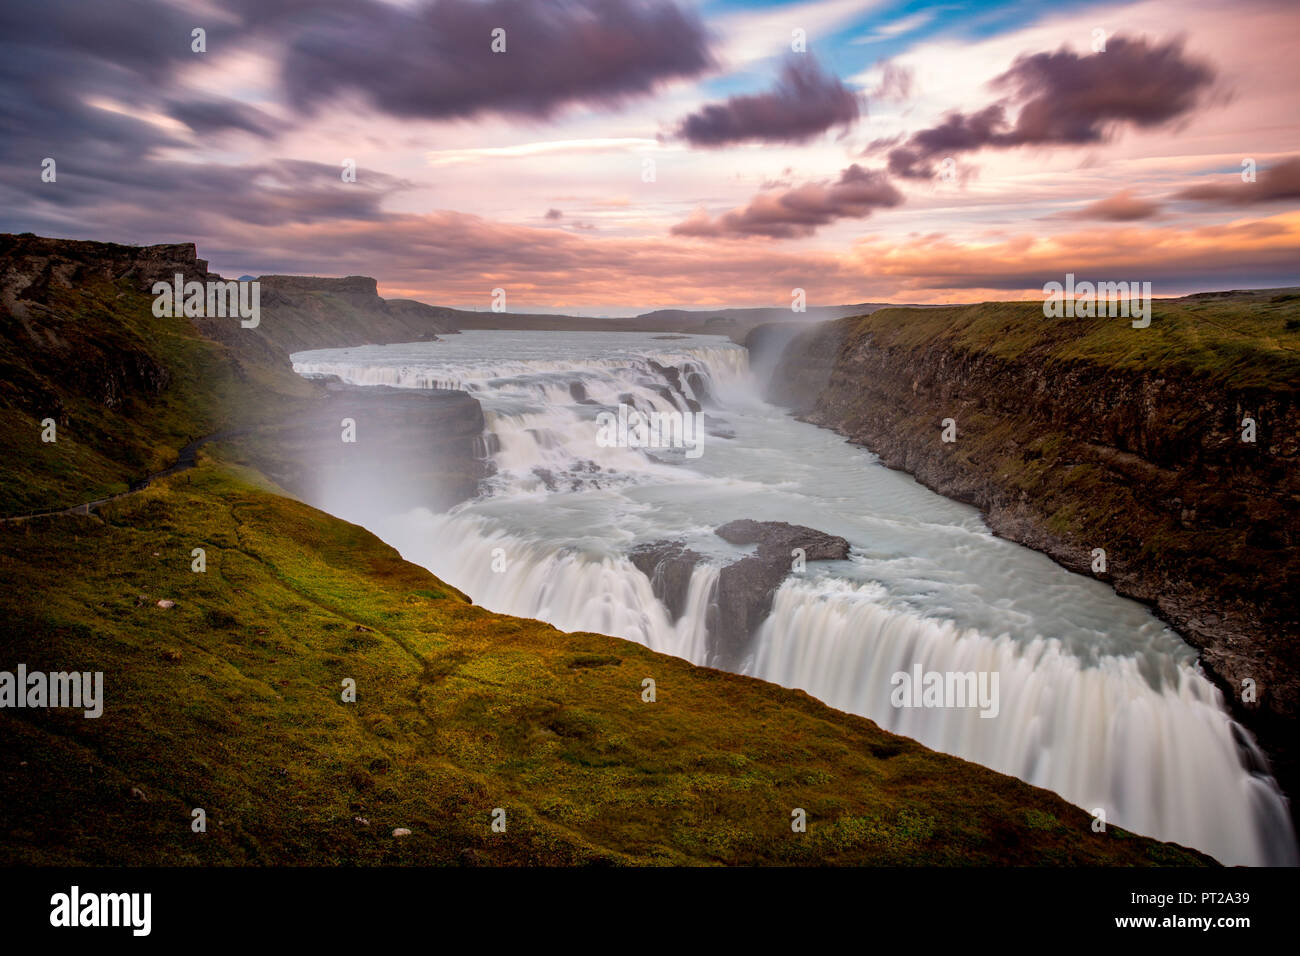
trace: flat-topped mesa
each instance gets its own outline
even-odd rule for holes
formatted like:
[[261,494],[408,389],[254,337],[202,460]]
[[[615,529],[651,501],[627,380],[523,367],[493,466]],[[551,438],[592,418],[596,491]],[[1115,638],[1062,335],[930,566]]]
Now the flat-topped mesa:
[[265,296],[278,292],[293,294],[321,292],[344,296],[354,296],[362,298],[378,299],[377,280],[372,277],[356,275],[341,277],[327,277],[284,275],[263,275],[258,278]]
[[207,261],[197,257],[194,243],[141,246],[0,233],[0,346],[24,357],[21,368],[11,364],[6,373],[7,392],[0,405],[20,410],[39,421],[50,416],[60,425],[67,425],[79,398],[117,414],[137,401],[148,407],[173,381],[169,367],[132,332],[130,317],[132,305],[122,301],[123,284],[147,295],[155,281],[173,282],[178,272],[188,280],[207,280]]
[[[730,543],[741,546],[757,544],[756,553],[724,567],[719,574],[716,591],[708,616],[709,664],[733,670],[741,664],[752,637],[771,610],[774,594],[797,563],[796,549],[801,549],[803,561],[847,559],[850,548],[847,539],[805,527],[782,522],[742,519],[720,526],[714,532]],[[640,546],[629,555],[634,565],[649,577],[655,594],[676,620],[683,613],[694,567],[705,558],[679,541],[663,540]]]
[[[449,310],[406,299],[384,299],[378,293],[376,278],[357,275],[338,277],[264,275],[259,277],[263,318],[257,331],[265,342],[287,355],[300,351],[398,343],[438,341],[439,335],[457,332]],[[210,334],[240,349],[245,343],[229,329],[215,329]]]

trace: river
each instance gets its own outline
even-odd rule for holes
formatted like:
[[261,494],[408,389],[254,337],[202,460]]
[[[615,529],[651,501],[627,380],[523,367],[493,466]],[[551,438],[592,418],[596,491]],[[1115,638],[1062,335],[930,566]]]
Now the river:
[[[739,518],[785,521],[847,538],[852,549],[847,561],[813,562],[786,580],[737,670],[809,693],[832,706],[868,717],[886,729],[1053,791],[1089,812],[1102,809],[1108,824],[1198,848],[1227,864],[1296,864],[1298,855],[1286,805],[1249,733],[1231,718],[1218,691],[1197,668],[1195,651],[1139,604],[1120,597],[1099,581],[1067,571],[1039,553],[992,535],[975,509],[947,499],[879,463],[875,455],[760,400],[745,350],[717,336],[669,337],[638,333],[468,331],[437,342],[303,352],[292,357],[300,375],[335,375],[352,384],[465,389],[482,403],[495,472],[476,499],[445,512],[386,513],[381,488],[340,494],[324,508],[370,528],[402,553],[494,611],[548,621],[561,629],[613,634],[701,664],[717,663],[705,622],[719,568],[748,553],[714,536],[713,528]],[[704,428],[698,448],[637,448],[598,440],[602,427],[620,407],[687,414],[702,407]],[[896,707],[894,674],[913,674],[919,672],[996,674],[997,714],[970,706]],[[665,539],[681,540],[710,560],[694,569],[683,615],[675,621],[627,555],[634,546]]]

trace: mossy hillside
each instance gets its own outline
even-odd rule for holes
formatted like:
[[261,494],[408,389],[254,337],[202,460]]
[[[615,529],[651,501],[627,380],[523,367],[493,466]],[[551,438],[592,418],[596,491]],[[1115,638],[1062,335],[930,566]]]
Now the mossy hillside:
[[[10,316],[0,323],[0,438],[7,453],[0,477],[1,516],[62,508],[128,490],[129,482],[175,464],[180,449],[194,439],[223,429],[249,427],[291,411],[293,403],[308,400],[315,390],[233,319],[217,320],[244,332],[239,355],[232,346],[204,337],[188,319],[153,316],[152,298],[128,278],[110,282],[92,277],[72,288],[50,285],[34,314],[22,322]],[[55,418],[57,442],[42,442],[42,420]]]
[[1134,330],[1129,319],[1105,316],[1045,318],[1042,302],[994,302],[938,308],[888,307],[844,322],[851,324],[851,341],[870,334],[878,347],[943,345],[963,351],[988,353],[1007,359],[1031,359],[1047,366],[1086,362],[1117,371],[1149,371],[1203,378],[1208,384],[1229,389],[1269,389],[1294,390],[1300,386],[1300,294],[1292,290],[1268,290],[1212,296],[1153,300],[1150,327]]
[[[1119,831],[1092,833],[1090,816],[1046,791],[885,733],[869,721],[834,711],[799,692],[689,664],[612,637],[560,633],[547,625],[486,612],[361,529],[280,496],[255,474],[210,461],[102,509],[103,518],[57,518],[0,527],[4,666],[105,671],[106,711],[97,721],[63,710],[0,710],[0,860],[6,863],[179,864],[489,863],[504,864],[1196,864],[1205,857]],[[792,833],[789,813],[797,806],[808,812],[808,833]],[[208,833],[190,831],[193,807],[207,810]],[[207,572],[190,570],[194,547],[207,549]],[[506,810],[507,833],[490,832],[495,807]],[[341,702],[343,679],[356,680],[357,703]],[[646,676],[657,681],[657,702],[640,699]]]

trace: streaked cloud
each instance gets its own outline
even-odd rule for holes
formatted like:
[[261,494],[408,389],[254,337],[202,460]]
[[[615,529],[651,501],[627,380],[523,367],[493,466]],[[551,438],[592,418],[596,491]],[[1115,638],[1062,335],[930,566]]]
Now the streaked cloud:
[[1187,199],[1233,206],[1243,206],[1289,200],[1300,201],[1300,157],[1292,157],[1265,169],[1258,170],[1254,181],[1247,181],[1239,170],[1217,182],[1207,183],[1189,187],[1177,193],[1176,198]]
[[676,134],[693,146],[711,148],[750,142],[798,143],[807,141],[837,126],[847,128],[858,120],[861,110],[860,95],[846,87],[839,79],[825,73],[810,53],[787,58],[773,89],[763,93],[732,96],[722,104],[710,104],[683,119]]
[[745,209],[734,210],[714,219],[702,211],[672,228],[673,235],[715,238],[746,238],[758,236],[781,239],[813,235],[817,228],[843,218],[866,219],[874,210],[900,205],[903,195],[878,171],[865,170],[855,164],[842,171],[840,179],[830,184],[809,184],[790,189],[760,193]]
[[930,24],[938,14],[938,10],[922,10],[899,19],[882,24],[876,27],[868,34],[853,38],[850,42],[855,45],[875,43],[895,38],[920,29]]
[[647,94],[668,79],[699,75],[714,64],[703,25],[694,13],[671,0],[567,0],[563,3],[528,0],[430,0],[402,8],[377,0],[354,0],[334,7],[325,16],[297,20],[282,63],[282,76],[288,99],[297,108],[313,112],[344,93],[358,94],[370,106],[396,117],[440,119],[472,117],[487,112],[548,118],[564,107],[579,103],[613,107]]
[[1161,205],[1157,202],[1136,197],[1131,190],[1123,190],[1114,195],[1088,204],[1082,208],[1065,214],[1065,218],[1085,220],[1097,220],[1119,222],[1126,222],[1152,218],[1159,213]]
[[489,159],[529,159],[551,155],[662,149],[662,145],[656,138],[600,138],[526,143],[512,146],[473,148],[433,151],[426,154],[429,166],[445,166],[479,162]]

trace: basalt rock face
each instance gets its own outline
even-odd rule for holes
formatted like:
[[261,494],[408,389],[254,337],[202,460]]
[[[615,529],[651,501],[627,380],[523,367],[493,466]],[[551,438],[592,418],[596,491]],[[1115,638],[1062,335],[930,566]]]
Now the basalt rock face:
[[179,319],[179,343],[168,337],[178,326],[152,314],[148,289],[158,280],[172,281],[178,272],[189,280],[206,278],[207,270],[192,244],[140,247],[20,235],[0,235],[0,434],[16,460],[7,483],[0,484],[0,514],[11,516],[64,508],[124,490],[132,480],[170,465],[173,453],[213,424],[195,405],[201,377],[172,363],[171,352],[186,351],[188,363],[197,357],[193,332]]
[[[324,399],[275,428],[268,440],[256,444],[253,456],[260,469],[307,502],[328,511],[346,511],[345,517],[361,517],[373,506],[373,514],[384,515],[420,507],[441,511],[474,495],[480,480],[488,474],[489,462],[482,454],[483,415],[479,403],[466,392],[450,390],[414,390],[380,386],[358,387],[329,382]],[[345,442],[345,419],[355,424]]]
[[[715,528],[716,535],[738,546],[757,545],[756,552],[721,569],[707,620],[710,663],[729,670],[741,664],[755,631],[770,612],[774,593],[795,567],[795,549],[802,549],[804,560],[840,560],[848,557],[849,545],[845,539],[805,527],[779,522],[761,522],[743,519]],[[681,542],[666,540],[642,546],[629,555],[633,563],[650,578],[655,593],[676,620],[683,613],[693,570],[705,558]]]
[[[883,315],[821,324],[797,338],[784,350],[766,396],[808,421],[837,431],[937,492],[980,508],[994,533],[1042,551],[1072,570],[1109,581],[1118,593],[1147,603],[1201,653],[1202,665],[1270,755],[1277,778],[1294,802],[1300,787],[1292,741],[1300,709],[1300,623],[1296,596],[1300,581],[1300,382],[1224,374],[1215,364],[1171,354],[1137,362],[1108,355],[1065,358],[1049,339],[1070,334],[1067,328],[1033,332],[1033,347],[1007,348],[1023,317],[1005,322],[1003,336],[977,346],[948,332],[918,333],[917,317]],[[1256,421],[1256,442],[1242,441],[1244,417]],[[940,441],[945,418],[955,422],[957,441]],[[1242,700],[1246,680],[1255,687],[1256,701]],[[1147,348],[1150,340],[1126,339],[1125,348]],[[1094,549],[1105,549],[1105,571],[1100,571]]]
[[684,612],[689,585],[694,567],[704,558],[701,554],[685,547],[682,543],[664,540],[642,546],[631,553],[630,559],[635,566],[650,578],[655,595],[662,601],[675,622]]
[[157,281],[172,281],[178,272],[188,280],[207,281],[207,260],[198,259],[195,243],[186,243],[134,246],[113,243],[58,239],[27,234],[0,234],[0,284],[6,303],[43,303],[51,287],[74,289],[96,280],[113,281],[124,278],[144,290]]
[[134,398],[147,400],[167,389],[172,377],[166,366],[127,334],[109,336],[85,313],[92,308],[110,312],[111,298],[87,296],[85,290],[109,290],[123,279],[132,287],[147,288],[160,279],[170,282],[178,272],[188,279],[207,279],[206,261],[197,258],[194,244],[177,244],[146,247],[56,239],[27,235],[0,235],[0,318],[0,332],[12,360],[4,362],[3,402],[33,415],[53,418],[61,425],[68,421],[63,395],[70,392],[106,409],[118,409]]

